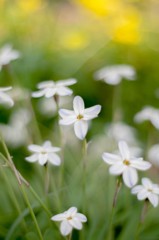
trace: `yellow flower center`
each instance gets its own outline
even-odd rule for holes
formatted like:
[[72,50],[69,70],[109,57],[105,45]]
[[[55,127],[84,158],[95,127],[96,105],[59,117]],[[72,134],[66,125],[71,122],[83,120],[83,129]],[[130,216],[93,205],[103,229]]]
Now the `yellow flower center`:
[[66,219],[68,220],[72,220],[72,217],[71,216]]
[[78,121],[79,120],[83,118],[83,116],[79,114],[77,117]]
[[130,164],[129,160],[125,159],[123,162],[125,165],[129,166]]

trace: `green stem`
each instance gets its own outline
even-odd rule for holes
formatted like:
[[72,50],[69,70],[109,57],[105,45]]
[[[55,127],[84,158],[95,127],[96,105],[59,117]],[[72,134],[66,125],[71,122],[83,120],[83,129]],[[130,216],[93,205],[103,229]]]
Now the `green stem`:
[[46,197],[49,191],[49,182],[50,178],[49,175],[49,171],[48,164],[47,164],[44,166],[45,170],[44,168],[45,172],[45,193]]
[[42,240],[43,240],[43,237],[37,221],[34,213],[30,204],[29,200],[25,191],[25,189],[23,185],[21,185],[20,188],[23,196],[28,207],[30,211],[31,216],[34,222],[37,232],[39,236],[39,239]]
[[117,84],[119,85],[114,86],[113,92],[114,90],[113,95],[112,110],[112,122],[116,122],[121,120],[122,116],[121,117],[121,113],[122,115],[120,106],[121,100],[121,84]]
[[118,194],[120,190],[121,186],[121,176],[119,176],[117,180],[116,189],[114,195],[112,207],[110,218],[108,232],[108,239],[107,237],[105,238],[109,240],[113,239],[113,223],[114,213],[117,201]]
[[83,212],[85,212],[86,206],[86,162],[87,148],[87,142],[86,137],[83,141],[82,151],[83,153]]
[[67,240],[71,240],[72,236],[72,232],[67,236]]

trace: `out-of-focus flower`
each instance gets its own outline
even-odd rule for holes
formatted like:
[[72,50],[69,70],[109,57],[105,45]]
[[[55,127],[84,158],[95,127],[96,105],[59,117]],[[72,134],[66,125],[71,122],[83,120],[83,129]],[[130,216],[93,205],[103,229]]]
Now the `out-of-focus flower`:
[[8,124],[0,124],[0,130],[7,144],[13,148],[15,148],[26,144],[29,140],[29,134],[27,129],[27,125],[28,125],[31,119],[31,114],[28,110],[23,108],[24,109],[19,109],[13,112],[13,113],[10,118],[10,120]]
[[140,112],[135,115],[134,120],[135,122],[140,123],[144,121],[149,120],[155,128],[159,129],[159,110],[154,108],[150,106],[147,106],[143,108]]
[[60,231],[63,236],[67,236],[68,235],[72,232],[73,228],[78,229],[76,230],[81,230],[83,226],[82,225],[83,222],[87,222],[87,219],[85,215],[77,212],[77,208],[75,207],[71,207],[66,211],[62,213],[56,215],[51,218],[51,220],[56,221],[60,221],[61,223],[60,227]]
[[159,144],[156,144],[154,145],[149,149],[148,154],[148,158],[151,163],[157,167],[159,167]]
[[27,89],[20,87],[14,87],[10,95],[16,103],[16,101],[22,101],[24,100],[27,101],[25,100],[30,99],[30,91]]
[[10,106],[11,108],[14,104],[14,102],[11,97],[7,94],[5,92],[10,90],[13,88],[11,87],[1,87],[0,90],[0,104],[5,104]]
[[83,140],[85,137],[87,133],[88,129],[88,121],[93,119],[96,118],[101,110],[101,106],[100,105],[96,105],[92,107],[88,108],[85,109],[84,103],[83,99],[79,96],[76,96],[73,101],[73,112],[72,110],[60,109],[59,111],[59,115],[60,115],[62,119],[58,122],[62,125],[69,125],[74,124],[74,128],[75,134],[79,139]]
[[130,155],[130,152],[127,143],[124,141],[120,141],[118,145],[120,153],[120,155],[117,155],[105,152],[102,157],[104,161],[110,165],[112,165],[109,169],[110,174],[115,175],[122,175],[124,183],[129,187],[131,188],[132,187],[137,183],[138,179],[137,170],[139,170],[143,171],[147,170],[151,167],[151,163],[144,161],[143,162],[143,158],[136,158]]
[[117,65],[105,67],[96,72],[94,76],[96,80],[102,80],[108,84],[112,85],[116,85],[120,83],[123,78],[124,78],[131,81],[134,80],[135,80],[135,70],[132,66],[128,65],[120,64],[122,65]]
[[36,145],[33,144],[28,146],[28,149],[34,153],[30,156],[25,158],[26,160],[30,162],[34,162],[38,161],[40,165],[44,165],[48,162],[49,162],[54,165],[58,165],[57,166],[61,164],[61,160],[59,156],[55,153],[60,151],[60,148],[52,146],[50,141],[45,141],[42,146]]
[[132,187],[131,193],[133,194],[137,194],[138,201],[139,200],[144,200],[148,199],[154,207],[158,207],[157,206],[159,202],[159,186],[158,184],[154,184],[149,180],[151,179],[146,178],[142,178],[142,185],[138,185],[133,188]]
[[12,61],[18,59],[20,56],[20,52],[16,50],[13,50],[11,45],[7,44],[2,48],[0,50],[0,69],[1,69],[3,65],[7,65],[8,64]]
[[56,95],[60,96],[64,96],[71,95],[73,92],[70,88],[66,87],[74,84],[78,81],[75,79],[70,79],[66,80],[63,80],[55,82],[51,80],[39,83],[37,86],[37,88],[40,90],[32,93],[32,97],[39,97],[46,96],[44,97],[48,98],[52,97]]

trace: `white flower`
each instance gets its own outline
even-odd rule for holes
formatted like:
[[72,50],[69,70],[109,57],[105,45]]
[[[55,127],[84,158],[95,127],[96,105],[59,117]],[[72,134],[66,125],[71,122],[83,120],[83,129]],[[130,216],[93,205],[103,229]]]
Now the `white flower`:
[[62,125],[69,125],[74,124],[74,128],[75,134],[80,140],[84,139],[87,133],[88,129],[88,121],[92,119],[96,118],[101,110],[101,106],[100,105],[96,105],[92,107],[88,108],[85,109],[84,103],[83,99],[79,96],[76,96],[73,101],[73,112],[72,110],[60,109],[59,111],[59,115],[60,115],[62,119],[58,122]]
[[133,194],[137,194],[138,201],[139,200],[144,200],[148,199],[154,207],[158,207],[157,206],[159,202],[159,185],[155,184],[154,184],[149,180],[151,179],[146,178],[142,178],[142,185],[138,185],[133,188],[132,187],[131,193]]
[[46,96],[44,97],[48,98],[52,97],[56,95],[60,96],[64,96],[71,95],[73,92],[70,88],[66,87],[75,84],[77,82],[76,79],[67,79],[69,80],[65,80],[57,81],[55,82],[51,80],[42,82],[37,85],[37,88],[40,90],[32,93],[32,97],[39,97]]
[[72,232],[73,228],[80,230],[82,229],[82,223],[87,221],[87,219],[85,215],[77,212],[77,208],[75,207],[71,207],[66,211],[62,213],[56,215],[51,218],[51,220],[56,221],[61,221],[60,230],[60,231],[63,236],[67,236],[68,235]]
[[20,53],[17,51],[12,49],[12,46],[8,44],[7,44],[2,48],[0,50],[0,70],[2,66],[5,65],[9,64],[12,60],[15,60],[19,58],[20,57]]
[[96,72],[94,76],[96,80],[102,80],[108,84],[112,85],[116,85],[120,83],[123,77],[124,78],[128,80],[135,80],[135,70],[132,66],[128,65],[120,64],[122,65],[116,65],[105,67]]
[[147,106],[143,108],[140,112],[136,114],[134,118],[135,122],[140,123],[144,121],[149,120],[153,125],[155,127],[158,129],[159,129],[159,109],[156,109],[150,106]]
[[4,92],[8,91],[12,89],[12,87],[1,87],[0,90],[0,104],[6,104],[10,106],[11,108],[14,104],[14,103],[11,97]]
[[33,152],[33,155],[30,156],[25,158],[26,160],[30,162],[34,162],[38,161],[40,165],[44,165],[48,162],[53,163],[51,164],[57,165],[57,166],[61,164],[61,160],[60,157],[54,152],[59,152],[60,150],[60,148],[52,146],[50,141],[45,141],[43,145],[42,146],[36,145],[33,144],[28,146],[28,149]]
[[110,174],[115,175],[122,175],[124,183],[130,188],[136,184],[138,180],[137,170],[139,170],[143,171],[147,170],[151,167],[151,163],[144,161],[143,162],[143,158],[136,158],[131,156],[130,153],[127,143],[124,141],[120,141],[118,145],[120,153],[121,156],[109,153],[103,153],[103,157],[102,155],[104,161],[109,164],[112,165],[109,169]]
[[152,164],[153,164],[157,167],[159,167],[159,144],[156,144],[154,145],[149,149],[148,154],[148,158]]

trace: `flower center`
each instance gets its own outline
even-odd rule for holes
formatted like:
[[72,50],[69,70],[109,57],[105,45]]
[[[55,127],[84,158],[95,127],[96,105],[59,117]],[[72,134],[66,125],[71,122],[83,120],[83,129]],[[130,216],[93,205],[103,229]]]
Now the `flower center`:
[[83,118],[83,115],[79,114],[77,117],[78,121],[79,120]]
[[152,189],[146,189],[150,192],[152,192]]
[[72,217],[71,216],[66,219],[68,220],[72,220]]
[[47,153],[44,149],[43,151],[42,149],[41,154],[47,154]]
[[123,162],[125,165],[129,166],[130,164],[129,160],[125,159]]

